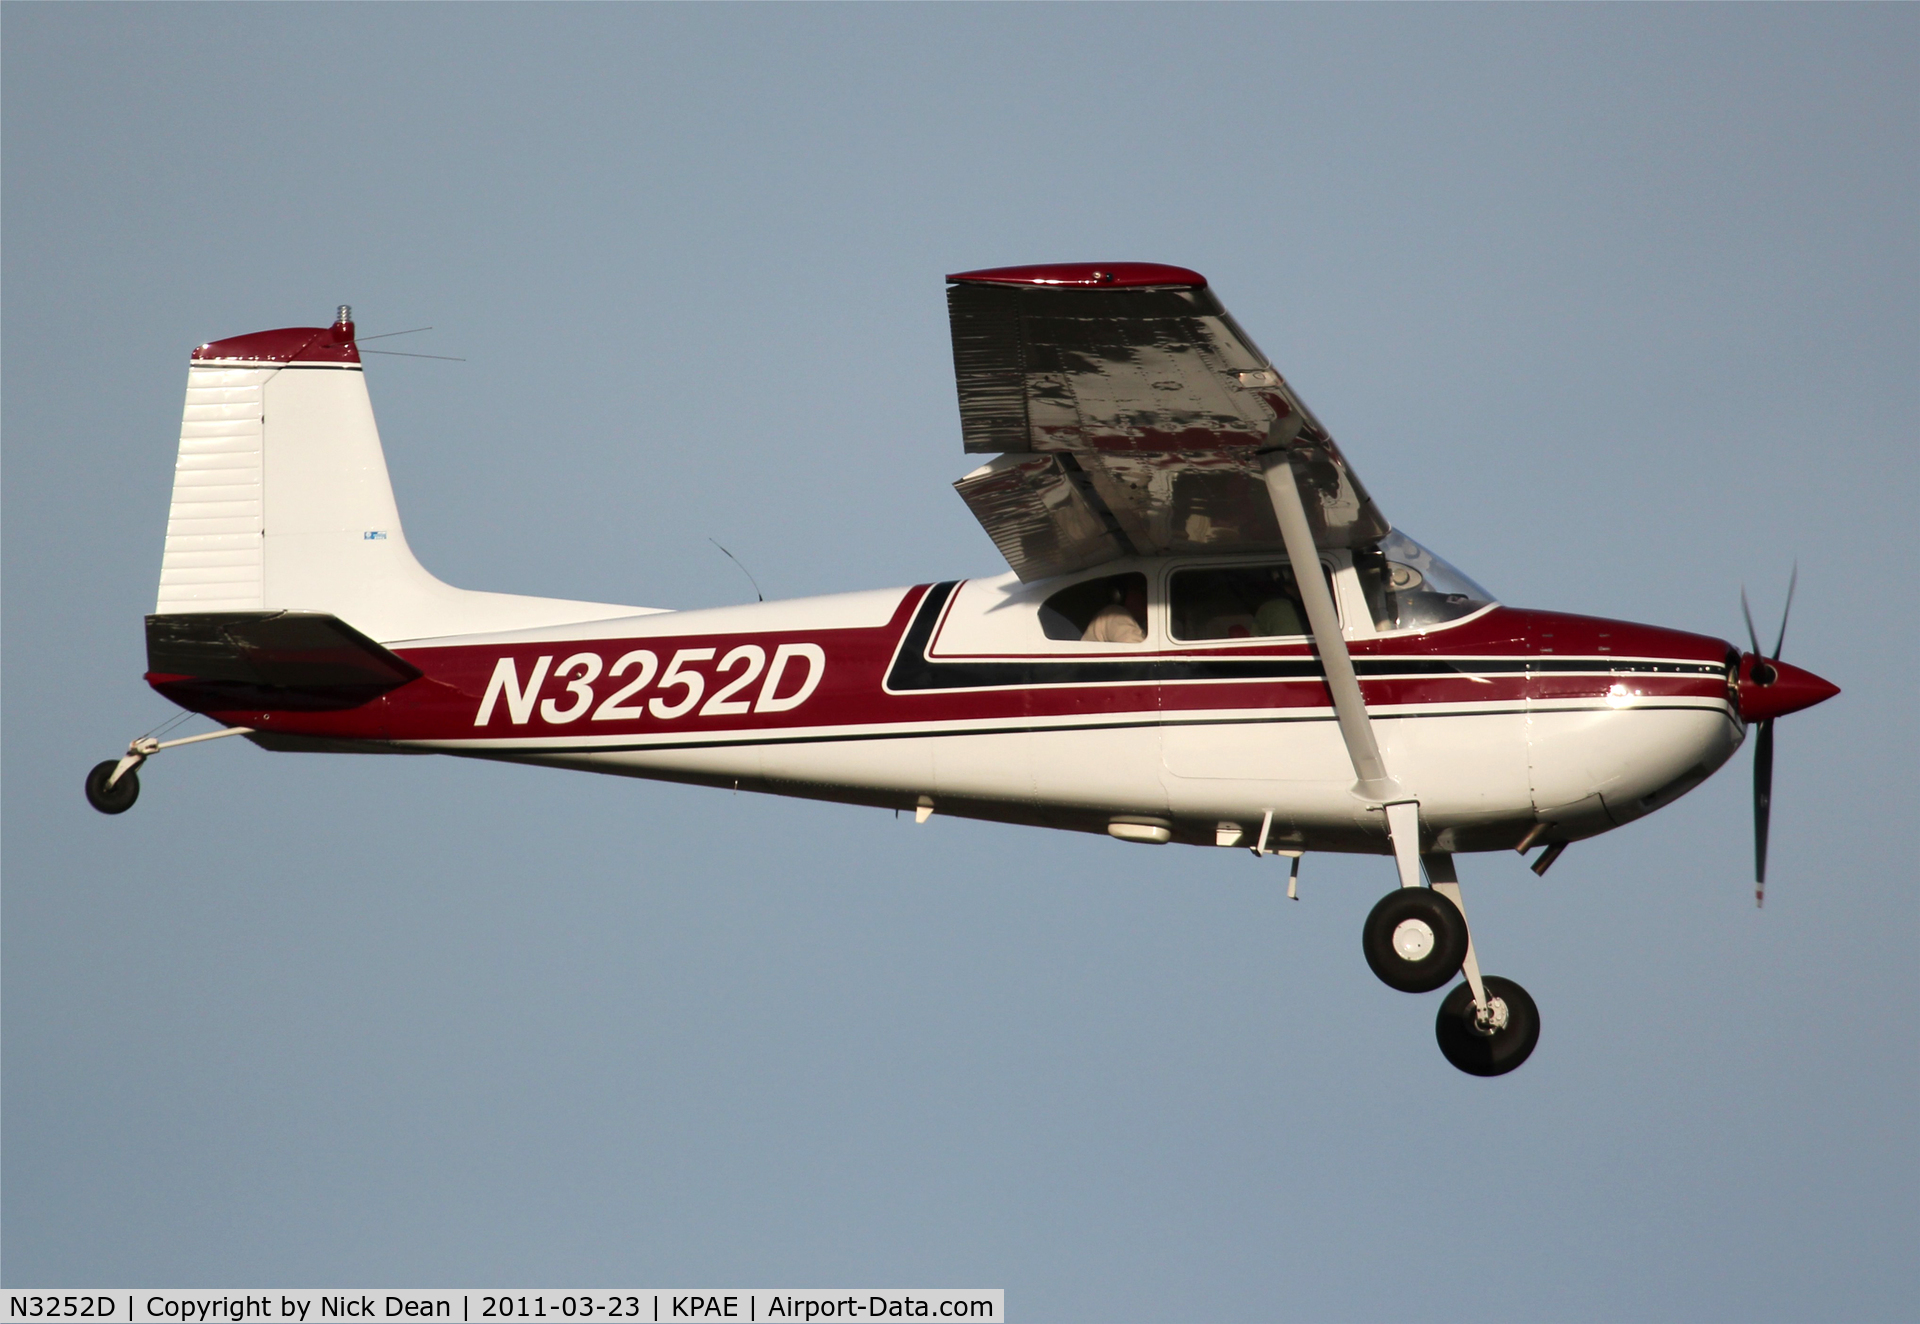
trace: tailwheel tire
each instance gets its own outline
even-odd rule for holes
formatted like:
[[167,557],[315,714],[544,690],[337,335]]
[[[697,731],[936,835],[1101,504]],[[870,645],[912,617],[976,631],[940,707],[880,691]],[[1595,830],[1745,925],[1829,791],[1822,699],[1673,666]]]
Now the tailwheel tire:
[[85,793],[89,805],[99,812],[110,815],[120,814],[131,808],[137,799],[140,791],[137,769],[130,768],[115,782],[108,784],[120,760],[101,761],[88,773],[85,782]]
[[1485,1077],[1500,1076],[1516,1069],[1527,1060],[1538,1042],[1540,1026],[1537,1006],[1521,985],[1501,977],[1487,976],[1482,979],[1492,1015],[1485,1024],[1477,1014],[1470,985],[1462,983],[1448,994],[1437,1015],[1436,1034],[1441,1052],[1452,1065],[1465,1073]]
[[1403,887],[1384,897],[1370,912],[1363,929],[1363,950],[1370,968],[1387,985],[1403,992],[1424,993],[1443,987],[1459,972],[1468,949],[1468,929],[1463,914],[1447,896],[1428,888]]

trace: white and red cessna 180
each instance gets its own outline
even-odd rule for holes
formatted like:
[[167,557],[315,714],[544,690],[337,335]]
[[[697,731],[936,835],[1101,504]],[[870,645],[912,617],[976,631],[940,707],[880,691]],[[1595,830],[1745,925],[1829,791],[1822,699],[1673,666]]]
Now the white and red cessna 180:
[[[1012,567],[1002,576],[711,609],[676,611],[456,590],[423,570],[403,537],[347,308],[331,327],[280,329],[208,343],[193,351],[157,605],[146,621],[150,686],[224,728],[270,750],[454,754],[1105,834],[1124,841],[1243,848],[1267,855],[1340,850],[1393,856],[1400,883],[1369,915],[1362,944],[1371,969],[1397,990],[1432,992],[1463,974],[1437,1015],[1441,1051],[1464,1072],[1497,1076],[1523,1063],[1538,1039],[1538,1011],[1517,983],[1480,973],[1454,867],[1457,852],[1542,849],[1540,873],[1573,841],[1608,831],[1672,802],[1719,768],[1756,722],[1756,873],[1763,879],[1773,720],[1838,693],[1828,682],[1752,647],[1644,625],[1506,607],[1385,519],[1328,434],[1195,271],[1120,262],[980,270],[947,278],[964,449],[994,456],[955,485]],[[88,775],[87,798],[102,813],[124,812],[138,796],[137,765],[168,743],[144,737]]]

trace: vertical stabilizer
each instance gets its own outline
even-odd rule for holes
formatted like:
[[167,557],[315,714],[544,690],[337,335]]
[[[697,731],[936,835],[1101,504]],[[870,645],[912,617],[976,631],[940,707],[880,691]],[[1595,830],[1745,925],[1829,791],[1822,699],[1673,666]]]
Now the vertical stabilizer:
[[202,345],[192,355],[156,614],[289,609],[330,613],[380,642],[510,630],[637,614],[644,608],[457,590],[433,577],[413,557],[402,531],[348,310],[344,306],[332,327],[272,330]]

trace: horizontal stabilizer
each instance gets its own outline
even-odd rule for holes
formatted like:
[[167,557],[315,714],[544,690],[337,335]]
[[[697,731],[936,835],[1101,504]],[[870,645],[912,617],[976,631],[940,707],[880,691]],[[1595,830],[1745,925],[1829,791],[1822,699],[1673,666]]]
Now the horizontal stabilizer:
[[195,709],[257,707],[276,709],[323,710],[358,706],[423,675],[418,669],[331,614],[289,610],[158,614],[147,616],[148,680],[169,698]]

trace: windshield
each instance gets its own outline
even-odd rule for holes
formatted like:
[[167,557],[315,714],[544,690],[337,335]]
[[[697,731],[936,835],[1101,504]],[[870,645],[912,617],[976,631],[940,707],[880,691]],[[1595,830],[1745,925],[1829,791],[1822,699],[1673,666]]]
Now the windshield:
[[1490,594],[1454,567],[1397,529],[1372,546],[1355,549],[1353,556],[1361,587],[1378,631],[1424,628],[1463,617],[1494,602]]

